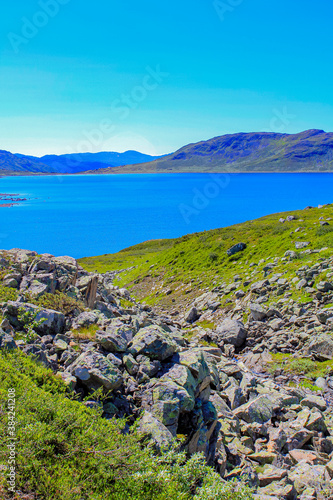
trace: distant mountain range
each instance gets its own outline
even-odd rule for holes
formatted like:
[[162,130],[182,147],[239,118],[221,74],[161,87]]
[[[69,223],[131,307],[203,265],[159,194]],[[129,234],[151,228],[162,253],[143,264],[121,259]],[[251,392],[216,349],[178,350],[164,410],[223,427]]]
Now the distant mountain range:
[[135,151],[128,151],[124,153],[106,152],[59,155],[47,155],[40,158],[0,151],[0,170],[7,174],[30,173],[77,173],[81,172],[93,174],[120,173],[218,172],[333,172],[333,133],[327,133],[322,130],[308,130],[297,134],[285,134],[269,132],[255,133],[242,133],[225,135],[197,143],[185,146],[174,153],[159,157],[146,155]]
[[107,167],[108,168],[118,167],[123,165],[140,163],[152,161],[160,157],[147,155],[136,151],[128,151],[123,153],[111,152],[88,153],[59,155],[48,155],[41,157],[28,156],[20,154],[13,154],[7,151],[0,151],[0,170],[7,174],[32,173],[77,173],[85,171],[95,170]]
[[259,133],[241,133],[221,136],[205,141],[185,146],[174,153],[162,157],[151,162],[111,169],[102,169],[93,173],[139,173],[156,172],[160,173],[179,172],[311,172],[333,171],[333,133],[326,133],[322,130],[308,130],[297,134],[286,134],[265,132]]

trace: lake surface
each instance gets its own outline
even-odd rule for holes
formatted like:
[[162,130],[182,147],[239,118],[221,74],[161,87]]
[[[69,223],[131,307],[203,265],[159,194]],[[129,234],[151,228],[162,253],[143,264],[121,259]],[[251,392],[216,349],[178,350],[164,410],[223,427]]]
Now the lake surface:
[[0,192],[18,194],[29,199],[20,205],[7,208],[0,208],[0,248],[5,249],[17,247],[60,255],[70,255],[76,258],[114,252],[149,239],[177,237],[186,234],[230,225],[272,213],[303,208],[333,202],[333,174],[149,174],[25,177],[0,177]]

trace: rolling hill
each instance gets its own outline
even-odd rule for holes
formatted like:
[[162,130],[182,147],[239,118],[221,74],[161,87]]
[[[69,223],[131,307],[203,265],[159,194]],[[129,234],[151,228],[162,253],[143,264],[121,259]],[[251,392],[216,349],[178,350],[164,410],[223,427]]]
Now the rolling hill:
[[46,164],[41,161],[36,161],[33,157],[19,156],[3,150],[0,150],[0,174],[2,173],[14,175],[15,174],[24,174],[29,173],[33,174],[42,173],[55,173],[54,168]]
[[333,133],[327,133],[321,130],[308,130],[297,134],[285,134],[265,132],[257,133],[241,133],[221,136],[205,141],[185,146],[174,153],[165,156],[151,162],[111,169],[106,168],[93,173],[128,173],[213,172],[326,172],[333,171]]
[[111,152],[86,153],[78,154],[54,155],[46,155],[42,157],[27,156],[22,154],[13,154],[7,151],[0,151],[0,172],[3,171],[7,174],[32,173],[37,173],[41,174],[50,173],[79,173],[83,171],[96,170],[100,169],[118,167],[123,165],[140,163],[152,161],[160,157],[147,155],[136,151],[127,151],[123,153]]

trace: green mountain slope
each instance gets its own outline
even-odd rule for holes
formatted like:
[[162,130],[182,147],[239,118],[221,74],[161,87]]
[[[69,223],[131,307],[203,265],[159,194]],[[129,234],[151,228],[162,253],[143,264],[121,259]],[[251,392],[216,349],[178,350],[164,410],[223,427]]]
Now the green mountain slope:
[[333,133],[326,133],[321,130],[309,130],[296,134],[282,134],[265,132],[261,133],[245,133],[226,135],[186,146],[172,154],[163,157],[152,162],[118,168],[99,170],[93,173],[140,173],[197,172],[311,172],[333,171]]
[[[129,248],[115,254],[81,259],[80,263],[86,270],[103,272],[122,269],[129,269],[119,274],[117,284],[128,287],[133,295],[150,304],[159,304],[166,307],[187,307],[191,301],[201,293],[216,286],[226,287],[234,283],[234,275],[240,275],[243,282],[247,275],[249,280],[260,280],[266,276],[264,269],[270,262],[275,273],[283,273],[284,277],[294,276],[294,271],[304,263],[315,262],[327,255],[333,255],[333,223],[325,221],[333,219],[333,205],[328,205],[322,208],[315,208],[271,215],[229,227],[192,234],[171,240],[150,241]],[[244,242],[247,246],[245,250],[229,257],[226,250],[240,242]],[[295,298],[310,299],[310,294],[295,288],[293,292]],[[283,259],[286,251],[296,251],[298,259],[293,260]],[[249,288],[240,282],[236,289],[247,292]],[[300,250],[296,250],[296,243],[309,243]],[[295,218],[290,221],[280,222],[280,218],[286,219],[287,215]],[[318,253],[312,250],[327,249]],[[230,295],[226,294],[225,299],[230,301]],[[279,259],[279,263],[274,263],[275,259]],[[328,224],[322,226],[320,222]]]

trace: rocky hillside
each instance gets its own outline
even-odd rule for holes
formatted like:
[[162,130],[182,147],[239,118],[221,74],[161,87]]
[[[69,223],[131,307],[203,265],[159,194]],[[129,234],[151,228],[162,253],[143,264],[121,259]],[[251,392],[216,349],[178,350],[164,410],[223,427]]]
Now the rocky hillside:
[[[267,132],[230,134],[193,144],[185,146],[174,153],[163,157],[152,162],[133,166],[129,165],[121,168],[121,173],[142,173],[149,172],[153,173],[186,172],[228,172],[232,173],[249,172],[328,172],[333,170],[333,133],[326,133],[321,130],[308,130],[297,134],[284,134]],[[103,169],[95,173],[120,173],[120,169]]]
[[[1,349],[21,352],[32,357],[53,371],[84,406],[98,408],[103,418],[114,423],[126,416],[128,430],[135,422],[140,435],[149,436],[161,457],[175,439],[187,457],[202,453],[211,469],[209,484],[201,479],[168,497],[176,499],[183,490],[183,498],[210,499],[329,499],[333,497],[333,420],[332,416],[333,374],[333,263],[332,246],[316,245],[328,239],[332,207],[327,206],[286,215],[271,216],[243,227],[242,240],[235,239],[235,229],[229,227],[229,239],[223,240],[223,233],[213,232],[218,237],[221,255],[209,257],[209,265],[198,255],[199,274],[193,261],[190,270],[172,254],[173,263],[169,263],[170,276],[158,274],[164,260],[173,251],[184,257],[186,244],[190,255],[197,235],[180,240],[147,244],[149,259],[141,246],[136,250],[138,262],[145,258],[150,276],[135,266],[126,271],[87,272],[74,259],[20,250],[2,251],[0,263],[2,284],[0,298],[2,302]],[[140,303],[133,295],[144,294],[144,279],[149,279],[150,296],[165,298],[153,305]],[[179,268],[193,276],[179,294]],[[198,241],[211,256],[209,237]],[[118,286],[116,282],[125,282],[130,278],[132,291]],[[273,244],[277,235],[281,241],[278,250]],[[141,492],[141,498],[167,498],[156,495],[145,496]],[[255,235],[261,247],[258,253],[254,243]],[[241,482],[234,492],[233,478]],[[214,281],[209,272],[219,270]],[[68,451],[56,452],[68,459]],[[42,487],[36,482],[36,493]],[[156,284],[151,284],[155,272]],[[138,498],[130,493],[126,498]],[[121,258],[118,253],[113,262]]]

